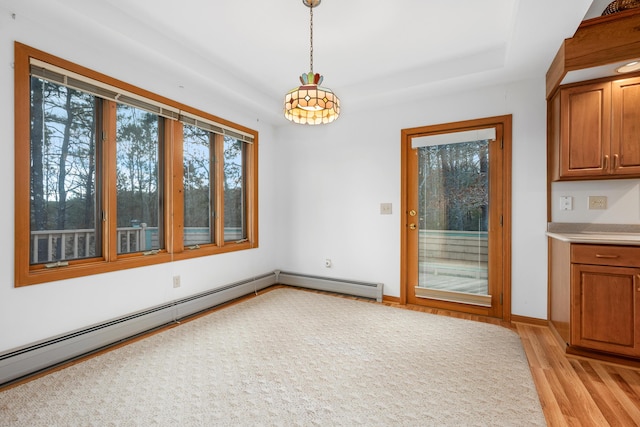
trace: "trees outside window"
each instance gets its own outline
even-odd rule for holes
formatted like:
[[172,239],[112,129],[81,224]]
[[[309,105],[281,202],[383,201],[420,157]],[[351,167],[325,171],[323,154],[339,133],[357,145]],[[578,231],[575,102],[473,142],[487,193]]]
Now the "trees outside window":
[[224,137],[224,225],[225,241],[239,240],[246,239],[245,219],[244,168],[244,148],[242,142],[230,137]]
[[198,127],[186,124],[185,123],[183,133],[184,140],[183,153],[184,209],[184,233],[183,240],[185,246],[211,243],[215,241],[214,230],[211,226],[214,209],[212,205],[214,198],[213,191],[215,187],[212,165],[214,161],[213,153],[214,139],[214,134]]
[[100,230],[96,227],[99,205],[96,196],[96,98],[91,95],[32,76],[31,80],[30,127],[31,134],[30,145],[31,164],[30,171],[30,207],[29,212],[31,235],[29,242],[31,263],[39,263],[100,256]]
[[429,208],[421,210],[420,229],[483,231],[488,231],[488,199],[489,173],[488,169],[489,159],[488,140],[422,147],[418,149],[419,163],[419,206]]
[[162,214],[161,207],[161,196],[162,184],[160,173],[162,139],[160,130],[161,120],[157,115],[126,105],[118,104],[116,115],[116,182],[117,204],[117,253],[126,253],[164,248],[164,244],[161,223]]

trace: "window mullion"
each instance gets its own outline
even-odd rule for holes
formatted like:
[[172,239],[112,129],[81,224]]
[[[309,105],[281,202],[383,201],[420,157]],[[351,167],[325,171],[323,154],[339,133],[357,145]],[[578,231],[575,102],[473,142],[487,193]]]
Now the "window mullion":
[[224,246],[224,136],[220,134],[213,134],[214,146],[214,199],[215,213],[214,217],[215,223],[215,243],[220,247]]
[[165,190],[165,202],[164,207],[166,240],[167,244],[167,251],[170,253],[178,253],[184,251],[184,172],[183,163],[184,159],[183,154],[183,126],[181,122],[165,119]]
[[104,100],[104,105],[102,117],[102,150],[103,154],[102,177],[103,177],[101,186],[103,210],[102,218],[103,232],[103,251],[106,261],[111,261],[117,259],[117,194],[116,179],[117,175],[116,168],[116,150],[117,146],[116,141],[116,103],[112,101]]
[[257,198],[255,198],[257,186],[257,175],[254,171],[252,164],[253,159],[251,154],[252,150],[251,146],[243,148],[243,161],[244,191],[243,205],[244,217],[243,225],[245,226],[247,240],[255,244],[256,234],[253,233],[253,224],[254,216],[252,210],[257,208]]

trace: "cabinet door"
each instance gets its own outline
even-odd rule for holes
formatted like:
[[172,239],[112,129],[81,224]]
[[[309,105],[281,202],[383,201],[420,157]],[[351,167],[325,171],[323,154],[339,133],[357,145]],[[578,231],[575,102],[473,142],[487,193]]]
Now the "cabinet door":
[[630,268],[576,264],[572,264],[572,301],[571,324],[571,345],[597,350],[631,356],[640,356],[640,332],[637,309],[640,292],[640,269]]
[[608,174],[609,168],[611,121],[611,82],[605,82],[567,88],[561,91],[561,128],[560,177],[588,177]]
[[640,78],[631,78],[612,82],[612,133],[611,148],[613,173],[617,175],[640,175]]

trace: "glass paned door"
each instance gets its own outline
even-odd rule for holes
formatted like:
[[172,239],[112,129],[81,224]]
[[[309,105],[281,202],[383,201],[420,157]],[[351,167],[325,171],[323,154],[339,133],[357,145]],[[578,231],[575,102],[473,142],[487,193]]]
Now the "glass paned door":
[[503,302],[510,294],[510,178],[511,116],[500,116],[454,123],[428,126],[403,130],[402,173],[402,194],[403,220],[402,240],[401,302],[502,318],[509,317],[510,304]]
[[418,262],[418,282],[415,291],[417,297],[433,298],[487,306],[492,305],[488,287],[489,158],[489,140],[478,140],[417,147],[418,153]]

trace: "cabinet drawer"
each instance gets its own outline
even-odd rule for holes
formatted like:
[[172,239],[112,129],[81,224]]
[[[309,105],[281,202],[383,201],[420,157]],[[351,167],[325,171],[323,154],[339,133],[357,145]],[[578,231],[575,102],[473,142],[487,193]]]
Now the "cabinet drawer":
[[571,244],[571,262],[579,264],[606,265],[617,266],[640,267],[640,247],[621,246],[611,245],[601,245]]

